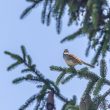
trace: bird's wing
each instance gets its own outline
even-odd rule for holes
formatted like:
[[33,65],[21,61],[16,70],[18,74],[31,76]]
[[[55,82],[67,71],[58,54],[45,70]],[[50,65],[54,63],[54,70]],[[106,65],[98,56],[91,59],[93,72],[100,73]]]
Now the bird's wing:
[[82,64],[82,60],[78,58],[74,55],[72,54],[68,54],[69,58],[73,60],[73,61],[77,63]]

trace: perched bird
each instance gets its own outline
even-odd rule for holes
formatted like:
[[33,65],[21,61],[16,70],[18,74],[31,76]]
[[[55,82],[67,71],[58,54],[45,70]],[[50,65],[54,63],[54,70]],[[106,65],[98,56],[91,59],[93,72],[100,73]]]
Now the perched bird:
[[84,64],[93,68],[94,66],[85,62],[82,60],[78,58],[74,55],[69,53],[68,49],[65,49],[63,53],[63,57],[68,66],[73,67],[76,65],[81,64],[79,65]]

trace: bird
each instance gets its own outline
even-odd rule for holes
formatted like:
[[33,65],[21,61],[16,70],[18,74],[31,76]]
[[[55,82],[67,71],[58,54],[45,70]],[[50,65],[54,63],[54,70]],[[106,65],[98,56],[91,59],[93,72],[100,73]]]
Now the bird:
[[74,55],[68,52],[70,51],[67,49],[65,49],[63,53],[63,57],[65,61],[68,66],[73,67],[76,65],[80,64],[81,66],[83,64],[88,66],[94,68],[94,66],[88,63],[87,63],[84,61],[80,59]]

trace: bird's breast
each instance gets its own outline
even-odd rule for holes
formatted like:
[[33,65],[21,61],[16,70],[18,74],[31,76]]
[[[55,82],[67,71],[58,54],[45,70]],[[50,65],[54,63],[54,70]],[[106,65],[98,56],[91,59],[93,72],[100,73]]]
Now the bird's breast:
[[71,59],[68,57],[69,56],[64,54],[63,56],[65,61],[67,64],[67,65],[72,66],[74,66],[78,63],[76,63]]
[[71,60],[65,60],[66,63],[70,66],[75,66],[76,64]]

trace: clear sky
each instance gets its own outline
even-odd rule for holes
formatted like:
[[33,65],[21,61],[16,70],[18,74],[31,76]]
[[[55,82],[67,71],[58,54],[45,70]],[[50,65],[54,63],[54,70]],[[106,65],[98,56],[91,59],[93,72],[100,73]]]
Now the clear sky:
[[[28,53],[32,56],[34,62],[37,66],[37,67],[44,75],[50,79],[55,80],[59,73],[53,72],[49,70],[49,66],[53,65],[67,67],[62,57],[63,49],[67,48],[73,53],[81,58],[90,62],[90,58],[86,58],[85,56],[85,52],[87,41],[85,38],[80,38],[76,40],[73,42],[67,42],[63,44],[60,44],[60,40],[67,35],[71,34],[72,33],[78,28],[74,26],[73,26],[69,28],[66,26],[68,18],[67,15],[64,18],[64,23],[62,31],[60,35],[57,34],[54,20],[52,20],[52,24],[48,27],[44,25],[42,25],[41,20],[41,7],[37,7],[39,8],[33,10],[31,14],[24,19],[22,20],[19,19],[21,13],[29,4],[24,1],[25,0],[18,1],[20,0],[2,0],[4,1],[0,1],[0,50],[0,85],[1,88],[0,93],[0,109],[3,110],[17,110],[29,97],[35,93],[36,93],[37,89],[35,84],[25,83],[25,82],[18,85],[14,85],[10,82],[16,77],[21,76],[20,71],[23,67],[23,66],[19,67],[11,72],[6,72],[6,67],[14,61],[2,53],[6,50],[8,50],[15,53],[20,53],[20,46],[24,44],[27,49]],[[60,86],[62,93],[66,96],[70,98],[74,94],[78,96],[79,98],[82,94],[81,95],[82,91],[86,85],[86,81],[82,79],[82,81],[76,78],[64,86]],[[60,110],[61,103],[57,99],[56,104],[57,110]],[[30,108],[26,109],[29,110],[33,110]]]

